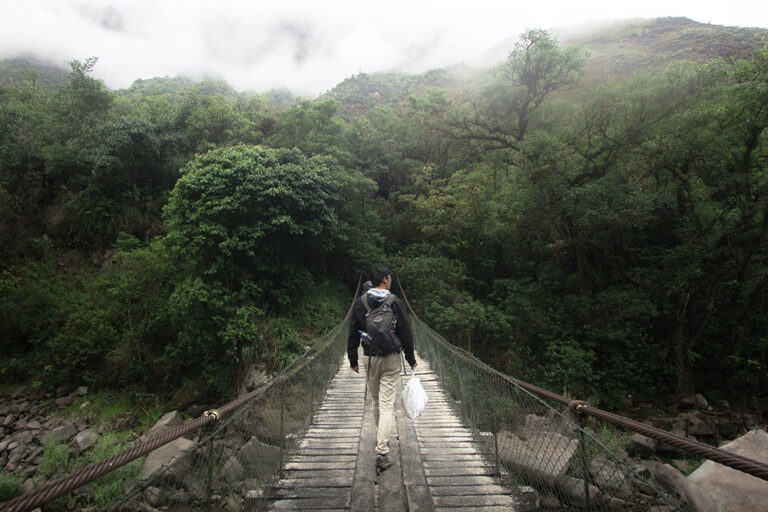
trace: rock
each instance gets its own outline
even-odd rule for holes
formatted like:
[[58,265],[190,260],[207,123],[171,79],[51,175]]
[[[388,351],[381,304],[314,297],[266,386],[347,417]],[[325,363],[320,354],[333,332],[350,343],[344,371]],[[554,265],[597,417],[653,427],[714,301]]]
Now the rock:
[[49,435],[56,440],[61,443],[65,443],[72,439],[78,432],[77,428],[71,422],[67,421],[65,424],[50,431],[49,434],[44,434],[45,436]]
[[245,469],[243,465],[234,454],[228,458],[222,467],[220,473],[223,478],[229,482],[235,482],[241,480],[245,474]]
[[83,431],[88,428],[89,422],[88,418],[86,417],[79,417],[75,419],[74,424],[78,431]]
[[654,461],[645,461],[644,463],[650,470],[654,479],[659,485],[664,490],[678,496],[684,501],[688,501],[689,490],[690,486],[682,473],[670,465]]
[[79,408],[81,411],[86,409],[90,406],[90,402],[88,401],[84,401],[79,407]]
[[536,434],[526,441],[522,441],[519,437],[507,431],[502,431],[498,433],[499,452],[500,458],[517,469],[538,478],[542,478],[549,481],[558,479],[566,472],[578,446],[578,440],[568,438],[557,433],[547,432]]
[[55,391],[55,395],[57,398],[62,397],[70,393],[70,392],[72,388],[71,386],[59,386]]
[[32,431],[23,431],[25,432],[20,432],[11,437],[12,440],[19,443],[23,445],[31,443],[37,436],[36,432]]
[[27,423],[27,428],[30,429],[37,430],[42,429],[42,424],[38,421],[33,419]]
[[234,512],[243,512],[243,499],[238,496],[228,496],[222,499],[222,503],[225,509]]
[[103,435],[112,431],[112,424],[109,422],[104,422],[99,425],[97,432],[99,435]]
[[657,444],[655,440],[638,433],[636,433],[631,436],[628,448],[630,453],[640,458],[648,458],[656,452],[657,448]]
[[[28,478],[23,482],[22,487],[22,489],[23,493],[27,493],[31,491],[36,487],[35,482],[32,478]],[[35,510],[41,510],[39,508]]]
[[10,442],[6,449],[10,452],[16,449],[20,446],[20,443],[16,441]]
[[182,483],[183,483],[186,489],[195,500],[201,501],[206,498],[206,491],[202,483],[195,478],[192,474],[187,474],[183,479]]
[[[557,482],[557,487],[569,501],[582,505],[587,504],[587,497],[584,480],[566,475],[563,475]],[[602,492],[596,486],[589,484],[587,488],[589,492],[589,503],[594,505],[603,502]]]
[[10,440],[3,440],[5,441],[0,441],[0,452],[2,452],[6,450],[8,446],[11,442]]
[[688,426],[688,434],[696,436],[715,436],[717,433],[717,426],[712,417],[700,411],[692,411],[684,415]]
[[134,413],[128,413],[117,419],[115,424],[114,431],[119,432],[129,429],[136,425],[136,418]]
[[180,490],[170,497],[171,503],[178,504],[187,504],[192,501],[192,497],[188,491],[184,490]]
[[252,391],[265,385],[270,381],[270,377],[264,370],[257,368],[251,368],[249,372],[245,376],[243,384],[247,392]]
[[632,495],[632,489],[630,484],[627,480],[627,475],[621,467],[613,461],[602,455],[597,455],[589,462],[589,471],[598,487],[613,496],[628,498]]
[[[175,462],[186,453],[194,448],[194,443],[182,437],[175,440],[151,452],[146,458],[142,466],[140,473],[140,480],[145,481],[151,478],[168,466]],[[168,478],[176,481],[181,481],[188,472],[191,462],[189,458],[184,458],[164,473],[164,478]]]
[[88,391],[88,387],[86,386],[81,386],[77,388],[75,392],[75,395],[79,396],[83,396],[87,395]]
[[17,419],[15,415],[11,414],[8,414],[5,418],[2,424],[3,427],[8,427],[14,423],[15,423],[16,419]]
[[249,475],[270,474],[275,468],[280,466],[281,456],[281,451],[279,447],[274,446],[263,443],[253,435],[248,442],[241,447],[237,454],[238,459],[245,469]]
[[[708,460],[688,476],[689,490],[689,501],[701,512],[713,512],[717,511],[742,512],[764,510],[768,499],[768,482],[758,478]],[[748,433],[722,447],[723,450],[742,455],[764,463],[768,463],[768,432],[761,430],[747,432]]]
[[516,497],[520,505],[519,509],[521,512],[528,511],[535,511],[541,509],[541,500],[539,492],[534,488],[530,486],[517,486],[518,494]]
[[66,407],[70,405],[74,402],[74,398],[71,396],[63,396],[65,397],[57,398],[54,403],[58,406],[62,408]]
[[160,488],[150,486],[146,488],[144,492],[144,496],[147,502],[151,506],[156,507],[162,504],[162,492]]
[[146,433],[143,437],[150,437],[173,427],[181,425],[184,421],[182,415],[177,411],[171,411],[162,416]]
[[18,464],[27,453],[27,448],[23,445],[19,445],[10,451],[7,466],[8,468],[12,467],[15,469]]
[[73,439],[71,443],[74,448],[79,452],[81,452],[89,448],[95,444],[99,440],[99,435],[91,429],[86,429],[76,435]]
[[687,461],[678,459],[676,459],[671,461],[671,465],[676,469],[682,473],[686,473],[688,470],[688,465]]
[[25,386],[21,386],[14,391],[11,396],[12,401],[22,397],[27,394],[28,390],[29,389]]

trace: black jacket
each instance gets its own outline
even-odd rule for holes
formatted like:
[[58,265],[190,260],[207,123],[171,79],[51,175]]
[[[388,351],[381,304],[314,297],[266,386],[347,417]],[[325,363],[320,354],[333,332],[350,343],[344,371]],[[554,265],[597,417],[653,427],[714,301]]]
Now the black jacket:
[[[348,338],[348,356],[351,367],[358,366],[358,348],[360,344],[360,335],[358,331],[366,331],[365,316],[367,311],[365,305],[360,301],[368,299],[368,304],[373,309],[381,303],[376,301],[374,297],[366,293],[359,297],[354,304],[350,322]],[[408,363],[412,366],[415,364],[412,333],[409,320],[406,309],[400,299],[395,297],[391,305],[397,324],[395,333],[402,344],[402,350]],[[370,355],[367,350],[364,345],[364,355]]]

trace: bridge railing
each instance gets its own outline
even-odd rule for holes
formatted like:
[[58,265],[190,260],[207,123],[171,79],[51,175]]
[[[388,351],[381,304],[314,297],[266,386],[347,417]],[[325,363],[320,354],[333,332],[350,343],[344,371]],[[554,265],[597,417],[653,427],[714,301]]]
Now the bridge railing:
[[590,429],[573,407],[535,395],[511,379],[486,365],[464,350],[451,344],[415,317],[413,326],[416,349],[438,375],[444,389],[454,401],[456,412],[474,432],[478,443],[499,475],[518,487],[534,487],[542,510],[648,510],[661,511],[686,510],[684,503],[678,497],[664,491],[654,484],[639,464],[630,460],[620,444],[628,435],[608,423],[592,421]]
[[[139,440],[122,452],[27,493],[0,505],[0,512],[25,512],[57,499],[62,499],[61,508],[74,501],[103,510],[148,511],[157,509],[260,510],[266,503],[265,491],[276,481],[286,456],[297,448],[339,365],[346,346],[348,320],[345,320],[309,348],[305,353],[290,364],[263,389],[254,392],[177,426]],[[138,480],[126,481],[118,499],[106,503],[98,480],[105,474],[145,455]]]

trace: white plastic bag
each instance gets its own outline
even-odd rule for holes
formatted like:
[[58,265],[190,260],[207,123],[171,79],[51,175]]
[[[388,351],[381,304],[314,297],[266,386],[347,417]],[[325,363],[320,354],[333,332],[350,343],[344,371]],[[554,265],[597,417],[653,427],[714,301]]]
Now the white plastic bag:
[[422,385],[420,384],[420,377],[412,376],[403,393],[403,404],[407,414],[412,419],[417,418],[424,410],[428,401],[428,397]]

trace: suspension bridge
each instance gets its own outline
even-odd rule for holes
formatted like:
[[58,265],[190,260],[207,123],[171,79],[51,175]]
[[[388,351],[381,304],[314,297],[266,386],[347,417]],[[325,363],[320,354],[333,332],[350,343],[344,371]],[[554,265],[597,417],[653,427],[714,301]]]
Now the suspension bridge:
[[413,421],[405,415],[400,398],[396,402],[396,427],[389,445],[395,465],[379,474],[375,468],[375,432],[364,374],[353,373],[346,360],[347,318],[279,374],[267,387],[136,443],[124,451],[0,505],[0,512],[22,512],[34,509],[75,490],[133,460],[146,455],[138,481],[126,482],[123,497],[103,509],[151,512],[158,510],[272,511],[289,510],[412,512],[614,510],[663,512],[688,509],[684,498],[659,487],[630,460],[603,441],[604,433],[620,430],[637,432],[768,481],[768,465],[624,418],[501,374],[450,343],[423,323],[410,309],[418,365],[414,373],[403,364],[400,388],[415,375],[421,379],[430,400],[424,413]]

